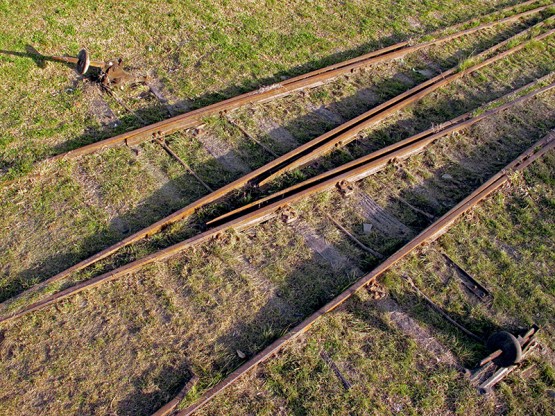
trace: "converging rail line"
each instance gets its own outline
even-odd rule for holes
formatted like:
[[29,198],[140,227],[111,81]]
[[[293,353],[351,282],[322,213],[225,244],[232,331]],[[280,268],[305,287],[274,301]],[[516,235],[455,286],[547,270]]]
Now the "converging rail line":
[[[296,91],[321,85],[341,75],[347,74],[360,68],[391,60],[397,59],[430,46],[448,42],[473,33],[504,24],[514,22],[549,9],[552,5],[544,5],[517,14],[470,28],[433,40],[416,44],[411,41],[405,41],[341,62],[267,86],[176,116],[106,139],[53,156],[38,163],[47,163],[62,159],[71,158],[93,153],[99,150],[124,144],[132,146],[151,139],[159,140],[163,137],[182,130],[198,126],[204,118],[215,114],[224,113],[248,104],[259,103],[287,95]],[[508,12],[537,3],[537,0],[530,0],[501,10],[480,18],[481,19]],[[443,30],[462,28],[479,19],[472,19]],[[2,183],[4,185],[14,182],[10,180]],[[430,34],[432,36],[440,30]]]
[[246,229],[271,218],[283,208],[310,195],[338,186],[342,187],[351,182],[355,182],[384,168],[391,160],[406,158],[421,151],[430,143],[455,131],[459,131],[479,121],[512,107],[541,93],[549,91],[555,88],[555,82],[531,93],[474,117],[464,120],[465,115],[446,123],[442,129],[433,128],[369,155],[356,160],[285,190],[274,201],[266,198],[253,204],[261,207],[237,217],[197,235],[111,271],[56,293],[10,314],[0,317],[0,323],[10,321],[58,302],[82,291],[116,279],[154,262],[164,260],[186,249],[208,241],[228,230],[233,229],[239,231]]
[[[553,123],[549,122],[534,129],[542,131],[532,139],[526,132],[510,143],[495,143],[510,150],[506,154],[497,147],[493,150],[488,148],[489,141],[485,140],[486,146],[480,147],[463,136],[452,141],[447,140],[454,135],[465,131],[481,122],[497,117],[509,126],[507,114],[522,114],[522,104],[529,104],[540,97],[550,99],[533,104],[535,109],[547,103],[546,114],[553,114],[552,101],[555,88],[555,71],[518,88],[515,87],[531,80],[529,76],[525,82],[523,77],[519,77],[518,81],[510,84],[504,80],[502,97],[500,92],[494,95],[495,99],[483,104],[485,99],[477,100],[481,105],[473,110],[460,115],[461,111],[452,112],[451,119],[434,126],[428,126],[418,129],[418,133],[399,141],[376,150],[343,164],[334,163],[333,167],[301,181],[297,179],[292,186],[281,185],[275,192],[270,186],[272,181],[296,169],[303,168],[336,149],[345,146],[359,136],[365,130],[380,124],[396,113],[410,106],[441,88],[479,70],[519,52],[535,42],[552,41],[551,37],[555,34],[553,10],[551,4],[534,8],[499,20],[486,23],[448,35],[432,41],[415,44],[409,41],[401,42],[379,50],[305,74],[196,110],[95,143],[46,159],[46,162],[82,156],[104,148],[125,145],[133,146],[145,141],[152,140],[159,143],[170,155],[175,158],[206,188],[209,193],[175,212],[116,243],[33,286],[0,304],[0,325],[14,323],[12,329],[18,327],[17,319],[50,307],[77,294],[142,270],[147,265],[167,260],[186,250],[211,242],[220,247],[225,233],[242,232],[270,220],[283,221],[293,226],[289,231],[299,234],[313,254],[319,254],[331,264],[334,263],[314,247],[293,221],[289,222],[291,213],[295,218],[294,205],[327,191],[334,191],[339,195],[345,196],[345,203],[347,196],[356,189],[357,196],[363,193],[356,183],[379,172],[383,172],[396,161],[408,159],[429,149],[433,143],[438,143],[443,150],[443,143],[455,147],[454,153],[458,156],[460,152],[459,145],[467,145],[480,151],[485,149],[503,157],[503,164],[513,159],[500,170],[498,165],[490,163],[487,168],[488,176],[474,173],[461,175],[472,178],[468,183],[447,181],[449,187],[454,183],[457,190],[445,198],[448,202],[430,213],[413,206],[405,201],[402,209],[408,212],[412,209],[427,217],[423,220],[417,215],[419,221],[410,224],[418,224],[415,229],[405,221],[406,217],[396,218],[396,214],[391,216],[405,230],[400,239],[404,245],[400,248],[400,244],[395,246],[395,252],[390,248],[376,251],[361,242],[337,221],[334,216],[321,212],[317,207],[311,214],[327,215],[329,220],[346,234],[365,251],[371,256],[375,266],[369,273],[356,266],[349,270],[349,279],[341,285],[336,284],[332,295],[316,303],[307,311],[297,316],[286,325],[279,334],[252,349],[252,354],[237,354],[241,360],[233,368],[226,367],[225,371],[217,384],[204,385],[196,395],[186,397],[200,377],[190,372],[191,378],[173,399],[160,408],[153,416],[184,416],[193,414],[205,406],[248,373],[277,354],[292,341],[297,339],[310,330],[315,323],[328,313],[335,310],[362,289],[372,284],[386,272],[397,265],[407,256],[419,248],[436,240],[442,235],[465,214],[511,181],[515,172],[522,172],[532,163],[555,149],[555,129]],[[221,114],[248,104],[259,103],[289,94],[295,91],[320,85],[338,76],[343,75],[362,67],[398,58],[431,45],[438,44],[505,23],[513,22],[542,12],[540,17],[528,20],[524,29],[519,25],[520,33],[506,32],[502,38],[509,37],[478,53],[465,62],[419,84],[354,118],[280,156],[273,154],[275,159],[214,191],[173,151],[164,140],[164,136],[197,126],[209,115]],[[103,270],[81,280],[69,287],[65,286],[57,292],[51,290],[50,284],[69,278],[72,274],[85,269],[116,253],[123,248],[164,231],[167,226],[193,216],[205,207],[211,208],[211,204],[217,207],[218,214],[211,213],[206,217],[202,215],[201,231],[191,237],[179,239],[177,243],[164,241],[161,249],[154,250],[149,246],[150,254],[145,255],[140,244],[132,261],[114,258],[115,264],[102,264]],[[431,193],[436,183],[423,181],[420,188],[404,178],[398,180],[402,185],[392,191],[387,190],[385,200],[396,193],[405,196],[403,186],[410,186],[409,191],[420,191],[426,187]],[[253,187],[263,191],[252,195],[262,195],[251,202],[239,203],[234,198],[234,192],[241,190],[250,191]],[[463,171],[472,171],[467,166],[482,166],[483,153],[476,156],[479,162],[464,160],[460,163]],[[442,174],[443,165],[437,164],[432,167],[426,165],[423,169],[427,175],[428,171],[438,174],[434,179],[439,178]],[[501,10],[494,13],[501,13],[532,5],[538,0],[531,0]],[[395,227],[386,228],[379,232],[394,241]],[[348,254],[347,261],[341,262],[341,274],[354,263],[349,261],[355,257]],[[156,282],[165,289],[177,292],[183,288],[170,285],[166,286],[167,281]],[[230,208],[224,210],[215,204],[227,198],[231,201]],[[180,348],[176,353],[195,369],[195,362],[189,363],[189,356],[183,356],[183,352]],[[434,196],[429,203],[440,205],[441,198]],[[305,217],[299,216],[299,222],[305,222],[308,228],[312,227]],[[522,153],[524,148],[541,136],[543,137]],[[449,162],[453,162],[447,150],[445,159]],[[528,128],[532,123],[527,119],[523,124]],[[198,333],[191,332],[193,337],[199,337],[203,330]],[[466,22],[449,28],[461,28]],[[160,327],[162,333],[168,331],[167,327]],[[327,238],[322,233],[322,237],[316,236],[315,240]],[[203,287],[203,294],[211,292]],[[184,377],[181,367],[179,371],[180,377]],[[435,151],[431,150],[430,156],[435,157]],[[69,319],[82,325],[80,320]],[[465,189],[464,195],[456,192]],[[247,257],[248,249],[241,254]],[[369,187],[374,187],[374,182],[370,181]],[[474,138],[478,141],[482,137],[478,135]],[[338,209],[337,213],[344,213],[343,209]],[[541,76],[535,71],[534,78]],[[541,75],[545,74],[546,70],[542,68]],[[187,293],[182,298],[188,301]],[[440,120],[445,120],[448,116],[443,116]],[[324,221],[327,228],[331,224]],[[184,307],[185,303],[179,303],[180,307]],[[395,212],[396,208],[387,207]],[[465,102],[465,108],[471,107]],[[207,312],[202,306],[202,313]],[[440,217],[448,208],[450,210]],[[438,106],[436,99],[433,105]],[[523,136],[527,139],[519,141]],[[487,45],[492,45],[491,39]],[[86,367],[86,373],[91,370]],[[315,235],[321,231],[314,231]]]
[[[399,95],[372,109],[358,117],[317,138],[225,186],[205,196],[159,221],[137,232],[123,240],[76,264],[17,296],[18,298],[62,279],[109,256],[124,247],[161,231],[164,227],[183,219],[205,206],[224,197],[261,177],[267,177],[268,173],[275,172],[275,168],[281,168],[283,173],[283,165],[288,166],[287,161],[299,161],[296,156],[303,153],[305,162],[307,155],[319,155],[323,151],[347,142],[362,130],[383,120],[394,112],[407,106],[448,83],[506,57],[524,48],[530,42],[543,40],[555,33],[555,28],[544,33],[531,38],[499,54],[458,72],[454,68]],[[549,18],[478,54],[475,59],[486,56],[533,30],[543,27],[554,18]],[[368,155],[366,161],[371,160],[408,144],[407,140]],[[281,198],[292,190],[288,189],[275,194],[275,198]],[[467,113],[448,123],[456,123],[468,117]],[[432,134],[428,131],[411,139],[417,140]],[[327,177],[333,178],[340,171],[336,169],[329,172]],[[366,163],[360,160],[349,163],[349,168],[359,163]],[[3,302],[4,308],[14,299]],[[320,176],[310,184],[324,179]],[[251,204],[239,209],[242,210],[250,208]],[[238,214],[238,210],[225,216]],[[78,288],[85,283],[81,283],[74,288]],[[57,294],[61,295],[72,288]],[[265,203],[266,199],[256,203]],[[302,153],[306,148],[309,152]],[[294,189],[302,186],[297,184]],[[144,258],[150,259],[153,255]],[[322,142],[324,147],[318,145]]]
[[208,403],[249,371],[278,352],[288,343],[309,330],[311,326],[323,316],[337,308],[356,293],[373,282],[380,276],[421,245],[430,243],[444,234],[455,221],[509,181],[512,173],[522,171],[533,162],[544,155],[555,147],[555,129],[537,142],[498,173],[488,180],[462,201],[387,259],[372,271],[358,280],[346,290],[322,307],[274,342],[243,364],[223,380],[205,392],[195,402],[185,409],[174,414],[181,416],[187,416],[192,414]]

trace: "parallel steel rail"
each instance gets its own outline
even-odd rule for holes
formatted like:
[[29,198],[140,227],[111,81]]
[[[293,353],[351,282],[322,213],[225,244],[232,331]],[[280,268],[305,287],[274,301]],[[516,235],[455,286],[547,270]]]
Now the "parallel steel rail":
[[444,234],[455,221],[509,181],[512,174],[523,170],[533,162],[544,155],[555,147],[555,129],[549,133],[502,170],[487,181],[466,198],[382,263],[371,272],[358,280],[346,290],[322,307],[274,342],[243,364],[223,380],[208,390],[198,399],[187,408],[174,414],[181,416],[191,415],[209,402],[248,372],[280,351],[286,345],[306,332],[323,316],[337,308],[352,296],[363,288],[375,281],[380,276],[421,245],[430,243]]
[[[542,40],[555,33],[555,29],[536,36],[518,45],[460,72],[455,72],[455,68],[446,72],[452,75],[445,77],[444,74],[425,82],[374,108],[360,116],[302,146],[221,188],[201,198],[185,207],[113,245],[57,274],[17,296],[19,298],[27,293],[63,279],[73,273],[91,265],[109,256],[122,248],[154,234],[171,224],[181,220],[193,214],[199,209],[222,198],[262,177],[267,177],[268,173],[282,166],[289,160],[299,160],[294,157],[306,149],[320,151],[322,142],[326,147],[330,142],[328,138],[332,137],[337,143],[338,138],[344,142],[353,137],[363,129],[381,121],[400,109],[405,107],[448,83],[506,57],[524,48],[529,42]],[[544,21],[494,46],[479,54],[477,58],[486,56],[527,32],[544,25],[546,21]],[[4,306],[12,300],[7,300],[0,307]]]
[[302,199],[320,192],[331,189],[346,182],[355,182],[384,168],[391,160],[406,158],[421,151],[432,142],[452,132],[461,130],[485,118],[496,114],[533,97],[537,94],[551,90],[555,87],[555,82],[545,87],[470,119],[456,123],[450,122],[440,132],[435,128],[407,139],[393,151],[389,151],[375,157],[367,156],[354,161],[289,189],[275,201],[265,204],[251,212],[245,213],[237,218],[233,218],[226,222],[176,244],[129,263],[116,269],[80,283],[59,292],[46,297],[21,309],[0,317],[0,323],[8,322],[35,311],[40,310],[85,290],[93,288],[138,270],[153,262],[165,260],[186,249],[209,241],[232,229],[238,231],[244,230],[272,218],[283,208]]

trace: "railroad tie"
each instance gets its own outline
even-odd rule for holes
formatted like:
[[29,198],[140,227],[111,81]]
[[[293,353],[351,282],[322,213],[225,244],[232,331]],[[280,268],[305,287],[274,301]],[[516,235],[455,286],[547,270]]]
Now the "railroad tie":
[[89,91],[93,90],[94,97],[90,103],[90,112],[95,115],[96,120],[103,126],[117,127],[118,118],[111,108],[108,103],[100,93],[99,89],[90,85],[85,89]]

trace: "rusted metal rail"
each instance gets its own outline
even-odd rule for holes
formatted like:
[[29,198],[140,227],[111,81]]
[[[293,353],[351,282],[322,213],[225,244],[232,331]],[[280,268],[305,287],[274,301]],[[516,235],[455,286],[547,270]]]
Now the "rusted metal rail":
[[323,316],[335,309],[364,287],[372,283],[380,276],[421,245],[434,241],[447,231],[450,226],[462,215],[508,182],[512,173],[516,171],[521,171],[534,161],[555,147],[555,130],[552,131],[542,139],[482,185],[466,198],[395,253],[371,272],[358,280],[345,291],[312,314],[282,337],[275,341],[238,368],[222,381],[207,391],[194,403],[177,414],[181,416],[190,415],[201,408],[252,369],[278,352],[289,342],[297,338],[310,329],[311,326]]
[[[438,133],[447,134],[456,130],[444,130],[451,126],[457,125],[457,130],[467,127],[484,118],[528,98],[523,96],[512,104],[501,106],[492,112],[484,113],[478,118],[472,118],[472,113],[467,113],[445,123],[374,152],[368,155],[281,191],[242,207],[216,219],[207,224],[210,225],[223,219],[243,213],[257,206],[268,205],[269,201],[278,201],[292,194],[324,180],[333,177],[369,162],[409,144]],[[0,310],[9,308],[7,305],[15,300],[37,291],[50,284],[68,277],[70,274],[89,266],[116,252],[120,249],[141,239],[154,234],[166,226],[191,214],[199,207],[209,204],[212,193],[191,204],[187,207],[173,214],[113,245],[46,280],[23,292],[17,296],[6,301],[0,305]],[[487,108],[491,104],[519,94],[551,78],[552,73],[542,78],[524,86],[494,101],[483,106]],[[538,94],[550,88],[549,86],[532,94]],[[474,120],[464,124],[457,124],[469,119]]]
[[[188,248],[208,241],[231,229],[240,231],[262,222],[271,218],[283,208],[308,196],[333,188],[339,184],[347,182],[354,182],[374,173],[386,166],[390,161],[407,157],[422,150],[428,144],[445,135],[473,124],[470,119],[456,124],[451,124],[438,133],[434,128],[420,135],[418,141],[406,139],[405,146],[362,162],[359,159],[347,164],[348,168],[338,168],[333,170],[334,174],[322,174],[319,179],[311,179],[302,184],[294,186],[295,192],[288,193],[284,196],[253,211],[240,216],[181,242],[94,278],[79,283],[71,287],[49,296],[13,313],[0,317],[0,323],[9,321],[18,318],[31,312],[39,310],[82,291],[113,280],[140,269],[148,264],[166,259]],[[527,95],[477,116],[480,120],[504,110],[517,103],[530,98],[537,93],[542,92],[555,88],[555,83]]]
[[194,374],[191,378],[175,397],[175,398],[157,411],[151,416],[168,416],[172,414],[174,410],[184,398],[189,391],[193,388],[200,378]]
[[[260,207],[283,199],[293,194],[308,188],[329,178],[333,178],[354,168],[359,168],[370,173],[368,163],[374,161],[373,172],[382,168],[385,164],[378,160],[380,156],[390,155],[394,151],[401,149],[412,143],[416,143],[428,137],[427,143],[454,131],[458,131],[496,113],[504,110],[535,95],[551,89],[554,85],[549,85],[520,98],[472,118],[472,113],[467,113],[447,122],[384,148],[298,184],[242,207],[216,219],[208,223],[208,226],[225,218],[252,210],[255,206]],[[4,308],[12,301],[42,288],[50,284],[68,277],[70,274],[89,266],[116,252],[120,249],[141,239],[154,234],[166,226],[192,214],[194,210],[211,202],[212,193],[179,211],[138,232],[65,270],[31,288],[17,296],[4,302],[0,306]],[[551,77],[551,74],[543,78],[520,88],[495,101],[499,101],[520,93]],[[397,152],[393,157],[402,157],[401,153]],[[488,102],[485,107],[493,104]]]
[[[551,90],[555,88],[555,82],[516,99],[477,115],[473,117],[472,112],[466,113],[439,126],[427,130],[383,148],[302,182],[245,205],[212,220],[206,224],[210,225],[220,223],[224,220],[234,217],[283,199],[311,186],[331,178],[337,178],[347,172],[351,173],[355,169],[362,169],[362,174],[366,176],[370,167],[377,170],[382,169],[392,158],[404,159],[420,151],[426,146],[439,138],[469,127],[482,120],[516,105],[540,94]],[[516,94],[520,90],[525,90],[536,82],[523,87],[511,94]]]
[[[122,248],[158,232],[167,226],[191,215],[197,210],[228,195],[232,192],[239,189],[272,171],[297,154],[295,150],[249,173],[229,184],[205,196],[146,228],[137,232],[123,240],[82,261],[35,286],[22,294],[39,289],[49,284],[60,280],[66,277],[107,257]],[[406,100],[412,102],[431,92],[431,89],[421,88],[426,87],[434,80],[438,81],[445,85],[446,78],[437,77],[396,97],[349,122],[344,124],[341,130],[342,137],[349,135],[353,138],[363,127],[355,121],[362,119],[364,124],[365,115],[371,114],[370,118],[375,122],[386,117],[401,107],[405,107]],[[466,74],[492,63],[522,49],[528,43],[526,42],[465,70]],[[375,157],[396,148],[399,144],[387,147],[368,156]],[[531,40],[540,40],[552,34],[553,30],[544,34],[537,36]],[[324,141],[323,137],[329,137],[329,132],[306,144]],[[430,130],[412,137],[414,140],[430,134]],[[454,123],[468,117],[468,113],[453,120],[448,123]],[[498,49],[499,43],[481,54],[486,54]],[[500,43],[505,44],[513,38]],[[274,195],[279,196],[286,190]],[[384,110],[377,114],[378,109]],[[430,88],[436,88],[434,83]],[[331,131],[337,131],[341,126]],[[336,173],[333,169],[330,174]],[[307,146],[311,149],[315,146]],[[0,306],[5,306],[5,302]]]
[[[197,126],[204,117],[232,110],[244,105],[263,102],[277,97],[284,96],[298,90],[318,86],[340,75],[347,74],[358,68],[398,58],[427,47],[447,42],[472,33],[502,24],[516,21],[549,8],[549,5],[545,5],[495,21],[457,32],[432,41],[411,45],[409,41],[401,42],[333,65],[291,78],[282,82],[263,87],[251,92],[247,93],[177,116],[128,132],[63,153],[46,160],[53,161],[64,158],[76,157],[94,152],[98,150],[123,144],[135,145],[147,140],[151,140],[154,134],[158,137],[169,135],[177,131]],[[527,2],[504,9],[507,11],[532,4],[535,2]]]
[[[344,146],[351,141],[355,139],[358,133],[382,121],[391,114],[408,106],[429,94],[450,83],[523,49],[528,44],[525,42],[468,68],[460,70],[456,67],[446,71],[435,77],[378,106],[345,124],[351,127],[346,131],[343,125],[295,149],[278,159],[280,163],[275,171],[258,182],[261,187],[273,180],[278,176],[284,173],[306,165],[312,161],[338,147]],[[486,56],[491,53],[510,43],[524,34],[529,33],[548,22],[555,19],[549,18],[490,48],[479,54],[475,58]],[[555,28],[545,33],[534,37],[534,41],[540,41],[554,34]]]

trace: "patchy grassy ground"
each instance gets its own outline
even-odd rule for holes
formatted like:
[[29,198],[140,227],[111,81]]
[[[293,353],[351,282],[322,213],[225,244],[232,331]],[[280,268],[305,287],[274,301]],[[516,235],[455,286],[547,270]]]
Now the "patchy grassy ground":
[[[354,2],[232,2],[182,2],[178,3],[95,2],[93,6],[75,2],[48,1],[39,3],[2,1],[0,12],[5,23],[0,41],[1,55],[0,91],[5,98],[0,115],[4,127],[1,142],[2,168],[13,174],[28,169],[31,162],[50,154],[109,136],[139,124],[135,117],[123,115],[121,109],[114,105],[113,112],[122,116],[116,127],[100,125],[90,108],[91,94],[87,94],[77,76],[64,65],[49,63],[42,69],[32,58],[16,55],[25,53],[28,44],[44,54],[76,54],[80,47],[87,47],[97,60],[107,60],[122,56],[132,66],[163,81],[169,91],[187,106],[197,107],[280,78],[303,72],[441,27],[492,11],[495,6],[508,3],[470,1],[458,2],[433,1],[424,6],[419,1],[405,1],[394,4]],[[149,121],[167,116],[158,105],[138,94],[127,101],[140,103],[141,115]]]
[[[5,232],[1,243],[7,254],[0,262],[4,269],[2,300],[88,256],[198,198],[207,191],[154,143],[146,143],[138,148],[139,155],[127,148],[112,149],[48,168],[41,177],[19,183],[4,191],[6,204],[3,214]],[[345,120],[353,117],[425,79],[441,70],[452,67],[476,50],[481,50],[537,21],[536,15],[523,23],[502,26],[443,47],[433,47],[398,62],[386,63],[314,90],[304,96],[300,94],[237,112],[233,117],[255,136],[281,154],[292,146],[284,146],[282,140],[273,140],[267,136],[275,133],[276,128],[264,129],[269,121],[289,134],[293,145],[306,141],[338,124],[310,109],[322,109]],[[415,132],[432,124],[445,121],[547,73],[553,68],[552,51],[540,44],[527,51],[477,73],[480,77],[468,77],[422,101],[417,107],[403,112],[386,123],[386,132],[358,142],[322,163],[321,167],[331,166],[400,138],[403,134]],[[172,148],[214,189],[241,175],[241,168],[248,170],[262,165],[272,157],[224,118],[211,118],[201,132],[197,130],[169,138]],[[217,138],[216,146],[206,147],[205,142]],[[214,147],[222,149],[221,156],[214,158]],[[165,238],[150,249],[168,244]],[[387,128],[396,125],[394,134],[387,133]],[[125,259],[137,256],[132,251]],[[298,180],[303,175],[297,174],[292,180]],[[178,234],[170,243],[182,237]]]
[[[374,300],[365,290],[324,318],[301,340],[295,341],[276,357],[258,368],[205,409],[204,414],[524,414],[551,414],[555,408],[551,392],[555,386],[553,295],[555,283],[552,271],[555,267],[553,206],[555,170],[555,154],[551,154],[531,166],[524,174],[513,177],[510,184],[460,219],[450,231],[434,243],[416,251],[384,276],[383,281],[391,297],[421,325],[431,330],[440,342],[454,352],[462,365],[474,366],[484,354],[483,349],[449,324],[418,297],[401,276],[411,275],[418,287],[458,321],[480,335],[487,334],[494,328],[523,328],[537,322],[542,328],[540,337],[543,347],[523,363],[524,371],[516,372],[499,385],[493,397],[479,396],[455,366],[438,360],[438,356],[425,350],[398,328],[389,312],[379,306],[385,300]],[[448,253],[493,293],[494,302],[486,307],[461,287],[460,280],[453,275],[440,252]],[[322,350],[327,352],[353,387],[346,392],[340,381],[321,357]]]
[[[189,203],[207,192],[155,143],[106,150],[75,160],[40,167],[41,177],[27,175],[32,164],[48,156],[311,69],[492,11],[510,3],[474,1],[388,2],[206,2],[152,3],[123,2],[14,4],[0,1],[0,15],[9,24],[0,28],[0,123],[0,169],[4,179],[21,178],[0,190],[0,300],[4,300]],[[192,396],[221,379],[241,362],[238,350],[250,357],[379,261],[357,249],[321,214],[330,212],[367,244],[387,255],[431,221],[411,208],[402,200],[438,216],[554,126],[555,102],[551,92],[454,137],[444,139],[419,156],[359,183],[360,190],[409,231],[395,235],[378,229],[362,236],[362,222],[371,222],[355,197],[347,203],[331,191],[296,206],[303,222],[291,226],[275,221],[203,246],[0,328],[0,414],[148,414],[169,400],[194,372],[202,378]],[[514,328],[536,322],[542,325],[545,354],[533,358],[536,366],[527,380],[514,375],[491,401],[478,397],[450,362],[439,362],[364,294],[325,320],[313,331],[209,408],[206,413],[316,414],[387,413],[525,412],[548,413],[553,401],[545,391],[554,388],[553,346],[553,158],[551,154],[456,226],[435,245],[412,256],[384,278],[391,295],[409,317],[431,333],[459,363],[468,365],[477,361],[483,349],[443,323],[408,288],[399,277],[409,273],[421,289],[476,332],[484,333],[498,326]],[[322,87],[206,120],[204,127],[170,137],[170,145],[212,187],[218,187],[273,158],[244,134],[237,124],[278,155],[314,137],[538,21],[533,17],[468,37],[444,47],[436,47],[344,77]],[[555,49],[551,38],[437,92],[368,131],[351,145],[273,184],[275,189],[461,114],[555,70]],[[148,74],[169,100],[165,106],[142,85],[115,91],[131,112],[63,65],[49,63],[43,68],[22,53],[28,43],[43,53],[74,53],[86,45],[97,59],[122,55],[138,74]],[[75,281],[96,275],[199,232],[201,221],[230,206],[223,204],[71,277]],[[483,281],[496,295],[489,309],[466,297],[450,274],[438,251],[444,251]],[[319,355],[323,347],[355,386],[347,394]],[[233,204],[257,196],[242,194]]]

